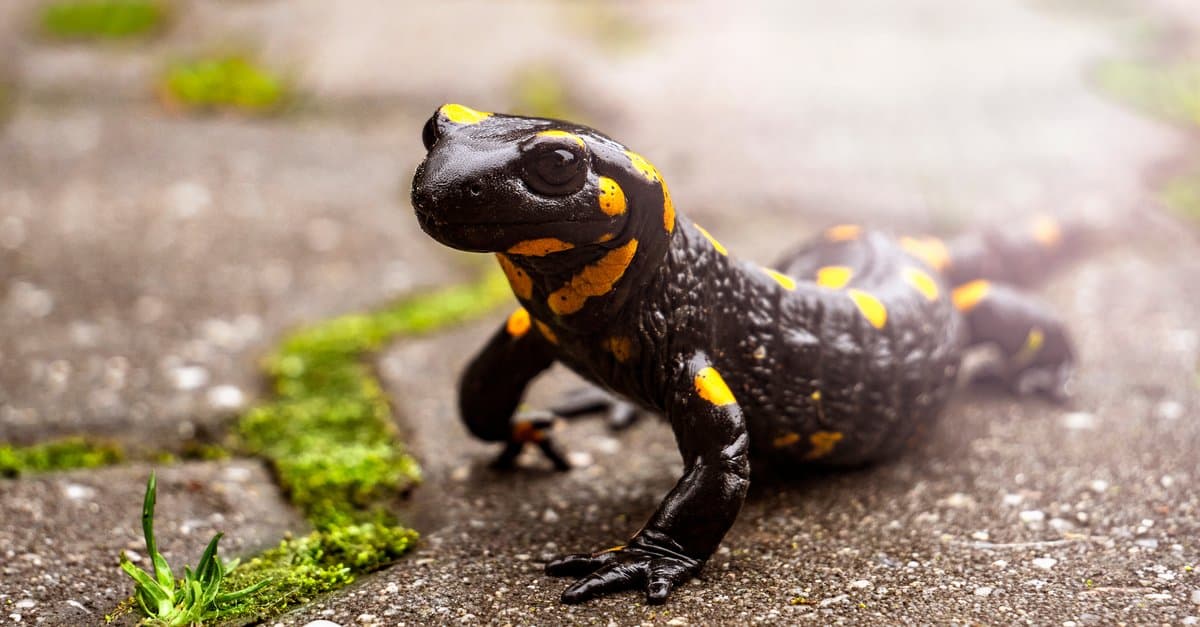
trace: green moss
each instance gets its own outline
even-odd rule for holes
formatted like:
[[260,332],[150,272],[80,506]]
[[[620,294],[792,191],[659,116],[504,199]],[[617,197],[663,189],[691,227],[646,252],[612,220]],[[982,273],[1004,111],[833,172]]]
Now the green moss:
[[374,313],[346,315],[296,331],[283,341],[279,350],[264,361],[278,399],[244,413],[235,429],[241,450],[268,459],[292,502],[303,511],[317,531],[301,538],[289,539],[232,570],[223,585],[235,590],[266,582],[261,589],[231,605],[222,607],[216,618],[218,622],[264,620],[353,581],[355,576],[382,568],[408,551],[417,540],[417,532],[397,524],[385,505],[420,481],[419,468],[398,439],[389,402],[371,368],[365,362],[369,354],[396,337],[423,334],[476,317],[511,299],[504,276],[494,272],[478,282],[407,298]]
[[106,466],[121,462],[126,457],[123,449],[116,443],[92,440],[80,437],[74,437],[25,447],[18,447],[10,445],[0,445],[0,477],[14,477],[24,474]]
[[176,63],[169,68],[161,82],[161,93],[169,106],[196,111],[207,111],[229,110],[258,114],[276,111],[285,103],[289,91],[285,80],[240,55]]
[[40,17],[41,30],[49,36],[66,39],[120,39],[145,35],[160,29],[167,19],[168,9],[164,3],[153,0],[63,0],[43,7]]
[[418,466],[399,443],[389,402],[365,357],[391,339],[425,333],[484,313],[510,297],[503,277],[494,274],[479,282],[410,298],[375,313],[347,315],[300,330],[285,339],[279,351],[265,361],[279,400],[250,410],[237,424],[237,433],[245,450],[269,460],[290,498],[319,529],[363,520],[372,510],[407,491],[421,479]]
[[355,575],[377,570],[407,552],[417,540],[416,532],[383,522],[371,522],[334,527],[299,538],[285,540],[277,547],[269,550],[239,566],[229,574],[226,583],[231,589],[239,589],[263,580],[268,582],[263,588],[243,601],[222,611],[222,620],[258,618],[264,619],[278,614],[293,606],[310,601],[318,595],[334,590],[354,581]]
[[1190,62],[1167,65],[1138,62],[1111,62],[1101,66],[1096,77],[1100,87],[1118,99],[1154,115],[1173,121],[1200,127],[1200,62]]

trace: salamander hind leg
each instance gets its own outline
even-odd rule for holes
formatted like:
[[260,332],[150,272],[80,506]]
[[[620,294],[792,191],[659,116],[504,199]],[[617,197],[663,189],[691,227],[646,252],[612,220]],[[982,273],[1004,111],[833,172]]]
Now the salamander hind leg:
[[550,408],[553,413],[564,418],[574,418],[602,412],[610,429],[614,430],[622,430],[631,426],[641,418],[643,412],[637,405],[622,399],[596,386],[587,386],[570,391],[557,403]]
[[1041,395],[1060,402],[1069,397],[1075,358],[1072,343],[1062,323],[1045,305],[1028,294],[1007,285],[980,279],[962,284],[953,290],[953,304],[966,318],[970,336],[969,345],[991,345],[999,349],[999,361],[979,379],[997,380],[1019,395]]

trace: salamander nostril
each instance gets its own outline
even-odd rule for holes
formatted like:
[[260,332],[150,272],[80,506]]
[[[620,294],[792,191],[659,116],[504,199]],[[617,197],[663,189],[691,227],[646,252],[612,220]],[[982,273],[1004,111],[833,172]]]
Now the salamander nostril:
[[472,183],[468,188],[468,193],[473,197],[478,197],[482,195],[483,191],[482,186],[477,183]]

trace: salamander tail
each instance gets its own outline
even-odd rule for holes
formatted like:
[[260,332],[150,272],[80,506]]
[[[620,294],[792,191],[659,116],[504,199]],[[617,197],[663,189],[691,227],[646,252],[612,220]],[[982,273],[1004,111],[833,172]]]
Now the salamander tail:
[[1045,216],[1040,216],[1017,226],[994,228],[957,237],[943,244],[942,272],[952,286],[981,279],[1014,285],[1030,285],[1045,279],[1051,272],[1094,246],[1102,231],[1081,221],[1067,221]]

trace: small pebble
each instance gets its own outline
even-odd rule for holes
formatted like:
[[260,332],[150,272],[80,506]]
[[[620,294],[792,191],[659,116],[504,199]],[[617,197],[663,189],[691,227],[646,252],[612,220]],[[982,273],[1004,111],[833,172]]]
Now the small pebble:
[[1190,600],[1194,605],[1200,605],[1200,589],[1195,589],[1191,591]]
[[1024,499],[1023,495],[1017,494],[1010,494],[1012,493],[1003,495],[1003,504],[1007,506],[1014,507],[1020,505]]
[[63,493],[66,498],[73,500],[89,500],[94,497],[96,493],[95,489],[85,485],[70,483],[63,486]]
[[969,496],[965,494],[956,492],[945,498],[943,502],[949,507],[957,509],[965,509],[974,506],[974,500]]
[[856,589],[859,590],[869,588],[873,585],[869,580],[862,579],[851,582],[848,587],[852,589]]
[[1062,415],[1062,423],[1067,429],[1074,430],[1091,430],[1095,428],[1097,420],[1095,415],[1087,412],[1071,412]]
[[1097,479],[1090,482],[1089,486],[1090,490],[1098,494],[1102,494],[1106,492],[1109,488],[1109,484],[1106,480]]
[[168,374],[169,378],[176,389],[184,391],[188,391],[197,389],[205,385],[209,379],[209,374],[207,370],[200,366],[180,366],[170,370]]
[[305,624],[303,627],[341,627],[341,625],[337,623],[327,620],[323,619],[319,619]]
[[549,524],[553,524],[558,522],[560,518],[558,514],[553,509],[547,508],[544,512],[542,516],[542,521]]
[[245,396],[241,389],[232,385],[219,385],[209,389],[206,395],[207,402],[212,408],[223,410],[234,410],[243,407],[245,403]]
[[1019,513],[1019,517],[1021,521],[1029,525],[1038,524],[1045,520],[1045,513],[1039,510],[1025,510]]
[[819,607],[827,607],[836,604],[845,602],[849,600],[849,596],[846,594],[843,594],[832,597],[823,599],[819,602]]
[[1049,570],[1055,566],[1058,562],[1058,560],[1053,558],[1044,557],[1042,558],[1035,558],[1030,562],[1036,567]]
[[30,609],[36,606],[36,601],[30,598],[26,598],[16,602],[13,606],[17,609]]
[[990,540],[990,534],[986,531],[976,531],[971,534],[972,539],[983,542],[986,542]]
[[988,586],[981,586],[974,589],[974,596],[986,597],[991,595],[993,591],[993,588]]
[[1165,420],[1176,420],[1183,416],[1185,410],[1183,404],[1175,401],[1163,401],[1156,406],[1156,413],[1159,418]]

